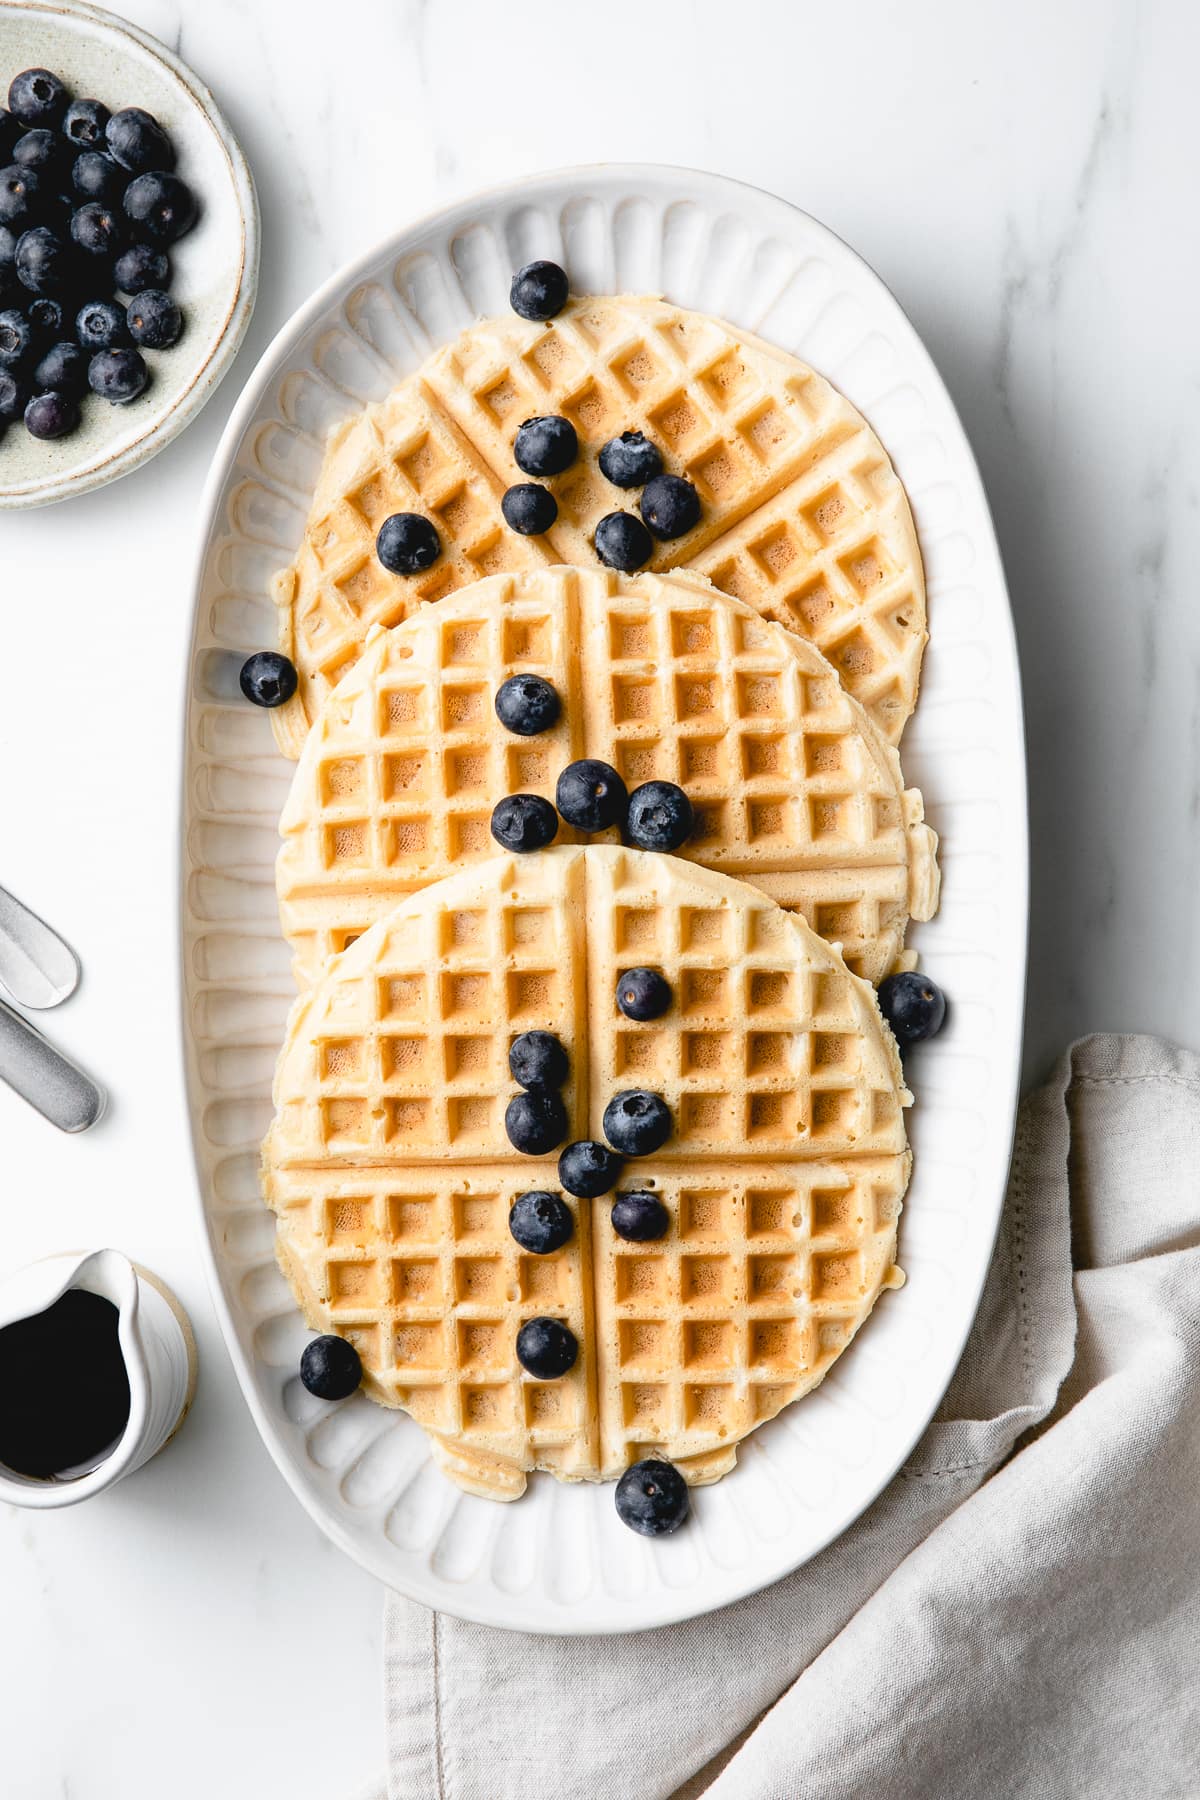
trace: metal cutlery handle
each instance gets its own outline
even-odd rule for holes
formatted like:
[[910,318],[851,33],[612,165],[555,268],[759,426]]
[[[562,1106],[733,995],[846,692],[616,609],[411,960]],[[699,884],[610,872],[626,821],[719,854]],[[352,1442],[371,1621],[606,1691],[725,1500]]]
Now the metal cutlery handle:
[[74,953],[56,932],[12,895],[0,886],[0,984],[18,1004],[36,1010],[54,1007],[69,997],[79,981],[79,965]]
[[0,1078],[60,1129],[72,1133],[84,1131],[97,1122],[105,1109],[106,1097],[103,1090],[89,1076],[57,1048],[38,1029],[0,1001]]

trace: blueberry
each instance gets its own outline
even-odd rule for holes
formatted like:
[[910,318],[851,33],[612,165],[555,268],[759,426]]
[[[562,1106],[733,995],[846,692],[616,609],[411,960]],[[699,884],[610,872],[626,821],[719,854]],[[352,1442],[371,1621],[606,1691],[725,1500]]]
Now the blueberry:
[[497,717],[507,730],[517,735],[533,736],[552,728],[560,716],[561,703],[557,692],[550,682],[536,675],[520,674],[507,678],[497,691],[494,704]]
[[381,564],[390,572],[401,575],[412,575],[428,569],[437,559],[441,551],[440,538],[432,522],[420,514],[405,512],[392,515],[383,522],[376,539],[376,553]]
[[934,1036],[942,1027],[946,1014],[946,1000],[943,992],[928,976],[916,971],[906,971],[886,977],[878,987],[879,1008],[901,1046]]
[[612,485],[625,489],[642,486],[661,473],[663,465],[660,450],[639,431],[627,431],[605,443],[599,454],[599,470]]
[[93,300],[86,303],[77,314],[75,322],[76,336],[81,346],[90,353],[117,349],[128,342],[125,311],[114,301]]
[[35,346],[36,340],[35,330],[23,312],[15,308],[0,312],[0,368],[15,369],[28,360]]
[[620,1090],[608,1103],[603,1114],[603,1131],[610,1145],[624,1156],[643,1156],[651,1154],[662,1147],[671,1135],[673,1124],[670,1109],[660,1095],[643,1090]]
[[302,1382],[307,1391],[321,1399],[333,1401],[348,1398],[360,1386],[363,1371],[359,1354],[353,1345],[337,1335],[324,1335],[314,1339],[306,1346],[301,1358],[300,1372]]
[[516,852],[532,852],[547,846],[557,834],[558,817],[554,807],[542,797],[528,794],[509,795],[498,802],[491,816],[491,834],[504,849]]
[[691,483],[675,475],[662,474],[650,481],[643,491],[640,508],[644,521],[655,537],[665,540],[677,538],[694,528],[700,517],[700,503],[698,493]]
[[42,191],[42,181],[39,171],[14,164],[0,171],[0,223],[15,227],[19,233],[33,219]]
[[663,1202],[653,1193],[641,1191],[619,1194],[613,1204],[610,1217],[613,1229],[617,1236],[628,1242],[648,1242],[661,1240],[670,1229],[670,1216]]
[[93,392],[115,404],[125,404],[137,398],[145,389],[149,381],[149,373],[139,351],[127,348],[104,349],[92,356],[88,367],[88,384]]
[[517,1333],[516,1352],[518,1360],[527,1373],[539,1380],[552,1380],[564,1376],[577,1362],[579,1346],[574,1333],[559,1321],[545,1317],[536,1317],[525,1322]]
[[72,102],[67,109],[61,125],[62,134],[79,150],[89,150],[101,148],[105,142],[106,127],[110,118],[110,110],[99,101],[84,98]]
[[530,1191],[517,1196],[509,1215],[510,1233],[518,1245],[531,1254],[548,1255],[562,1248],[572,1237],[574,1230],[573,1214],[559,1194],[543,1191]]
[[621,1013],[632,1020],[644,1022],[658,1018],[669,1009],[672,998],[671,987],[659,971],[643,967],[637,967],[624,972],[618,979],[616,991],[616,1002]]
[[0,369],[0,421],[12,421],[21,417],[29,397],[28,385],[12,370]]
[[47,296],[40,296],[28,301],[26,308],[26,316],[43,342],[62,339],[70,328],[63,304],[60,300]]
[[7,108],[0,107],[0,163],[8,163],[16,143],[24,131],[24,127]]
[[75,398],[64,393],[46,392],[37,395],[28,402],[24,414],[24,422],[27,430],[33,438],[49,440],[67,436],[78,427],[80,420],[79,406]]
[[594,1198],[611,1190],[619,1179],[623,1159],[606,1145],[593,1140],[580,1140],[568,1144],[558,1159],[558,1174],[561,1185],[569,1193],[579,1198]]
[[514,443],[514,458],[519,468],[528,475],[543,478],[560,474],[574,462],[578,454],[578,439],[574,426],[561,415],[545,415],[526,419],[519,428]]
[[69,287],[74,270],[74,258],[70,247],[58,234],[43,225],[25,231],[18,240],[15,255],[15,270],[22,285],[35,294],[54,295],[64,292]]
[[74,398],[80,398],[87,390],[87,357],[76,343],[64,340],[53,343],[36,364],[34,372],[34,383],[39,392],[54,392]]
[[85,151],[76,158],[72,168],[72,186],[82,200],[94,200],[106,204],[114,204],[120,200],[128,183],[128,174],[110,157],[98,151]]
[[551,1089],[541,1088],[531,1091],[524,1091],[514,1096],[507,1105],[505,1115],[505,1129],[510,1142],[518,1152],[531,1156],[545,1155],[562,1143],[567,1134],[568,1124],[566,1109],[559,1095]]
[[547,531],[559,516],[556,498],[545,488],[535,483],[524,483],[508,487],[502,498],[501,507],[504,518],[509,527],[520,535],[538,535]]
[[630,574],[645,565],[653,551],[653,542],[647,529],[641,520],[630,514],[617,511],[602,517],[595,529],[593,542],[598,557],[605,566]]
[[18,235],[11,230],[8,225],[0,225],[0,273],[6,272],[13,273],[15,266],[15,252]]
[[118,291],[135,297],[150,289],[165,291],[170,285],[172,273],[169,259],[165,252],[144,244],[136,244],[120,253],[114,265],[114,280]]
[[242,693],[254,705],[272,708],[285,704],[297,691],[298,677],[295,665],[283,654],[273,651],[263,651],[251,655],[242,666],[239,679]]
[[679,1470],[666,1461],[646,1459],[632,1465],[621,1477],[615,1488],[615,1506],[621,1521],[642,1536],[654,1538],[670,1534],[679,1528],[687,1518],[690,1508],[688,1487]]
[[525,265],[513,277],[510,289],[510,306],[520,317],[533,321],[545,321],[557,315],[566,304],[569,294],[569,285],[566,273],[559,265],[547,260],[538,260]]
[[64,85],[56,75],[44,68],[31,68],[20,73],[13,78],[8,91],[8,107],[17,119],[27,127],[57,127],[62,119],[68,104],[69,96]]
[[45,128],[39,128],[26,132],[17,142],[12,153],[12,163],[43,172],[49,182],[61,183],[65,176],[71,160],[70,146],[55,132]]
[[676,784],[664,781],[651,781],[636,788],[630,796],[626,830],[631,842],[640,848],[658,851],[673,851],[682,845],[692,833],[695,823],[694,813],[687,795]]
[[198,213],[196,201],[186,183],[170,173],[155,172],[135,176],[126,189],[123,198],[124,211],[138,233],[158,243],[171,244],[187,233],[195,223]]
[[556,803],[558,811],[567,823],[586,833],[600,831],[623,821],[628,799],[625,783],[615,769],[605,762],[594,759],[581,759],[568,765],[559,776],[556,787]]
[[509,1053],[509,1067],[513,1078],[522,1088],[559,1087],[567,1080],[568,1060],[566,1050],[556,1036],[546,1031],[532,1030],[520,1034],[514,1040]]
[[182,314],[176,302],[165,292],[149,289],[136,296],[126,310],[126,323],[128,331],[135,344],[145,348],[162,349],[175,345],[182,331]]
[[106,255],[112,257],[119,251],[124,235],[123,221],[114,209],[99,202],[88,202],[72,213],[70,221],[70,234],[75,246],[90,256]]
[[110,154],[125,169],[139,175],[147,171],[165,171],[174,168],[175,153],[167,134],[151,114],[140,108],[134,107],[119,111],[108,119],[105,126],[105,139]]

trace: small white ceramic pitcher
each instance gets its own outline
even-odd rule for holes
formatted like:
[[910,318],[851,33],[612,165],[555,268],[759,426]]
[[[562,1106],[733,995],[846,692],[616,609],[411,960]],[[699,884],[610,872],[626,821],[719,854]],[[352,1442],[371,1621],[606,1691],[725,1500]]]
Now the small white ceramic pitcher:
[[191,1327],[179,1303],[155,1277],[113,1249],[60,1254],[29,1264],[0,1281],[0,1329],[45,1311],[71,1289],[82,1289],[109,1300],[118,1311],[118,1342],[129,1381],[130,1407],[126,1427],[109,1453],[92,1469],[76,1477],[41,1479],[20,1475],[0,1464],[0,1502],[45,1510],[75,1504],[106,1490],[151,1459],[176,1431],[193,1400],[196,1374],[196,1350]]

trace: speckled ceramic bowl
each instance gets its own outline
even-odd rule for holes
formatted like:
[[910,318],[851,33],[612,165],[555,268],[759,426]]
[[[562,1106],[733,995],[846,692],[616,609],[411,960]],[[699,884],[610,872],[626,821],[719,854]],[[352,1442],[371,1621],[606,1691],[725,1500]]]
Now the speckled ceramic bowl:
[[172,249],[173,291],[185,313],[185,334],[172,350],[146,353],[153,380],[143,396],[123,408],[89,397],[78,432],[54,443],[34,440],[17,424],[0,439],[0,508],[33,507],[93,489],[145,463],[175,437],[200,410],[228,369],[248,326],[256,294],[259,238],[258,208],[250,170],[231,130],[204,84],[161,44],[136,27],[80,0],[0,0],[0,90],[5,95],[12,76],[30,65],[54,68],[75,95],[98,98],[113,109],[138,104],[154,114],[169,132],[177,149],[179,171],[195,189],[202,207],[198,226]]

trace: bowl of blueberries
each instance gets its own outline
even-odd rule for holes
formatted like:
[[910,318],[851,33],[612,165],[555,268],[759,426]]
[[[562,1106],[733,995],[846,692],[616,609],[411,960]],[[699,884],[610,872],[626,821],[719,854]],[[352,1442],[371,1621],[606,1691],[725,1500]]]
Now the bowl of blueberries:
[[257,283],[259,224],[253,180],[234,136],[204,85],[155,39],[96,7],[59,0],[0,0],[0,507],[31,507],[87,491],[142,465],[194,418],[230,365],[249,324]]

